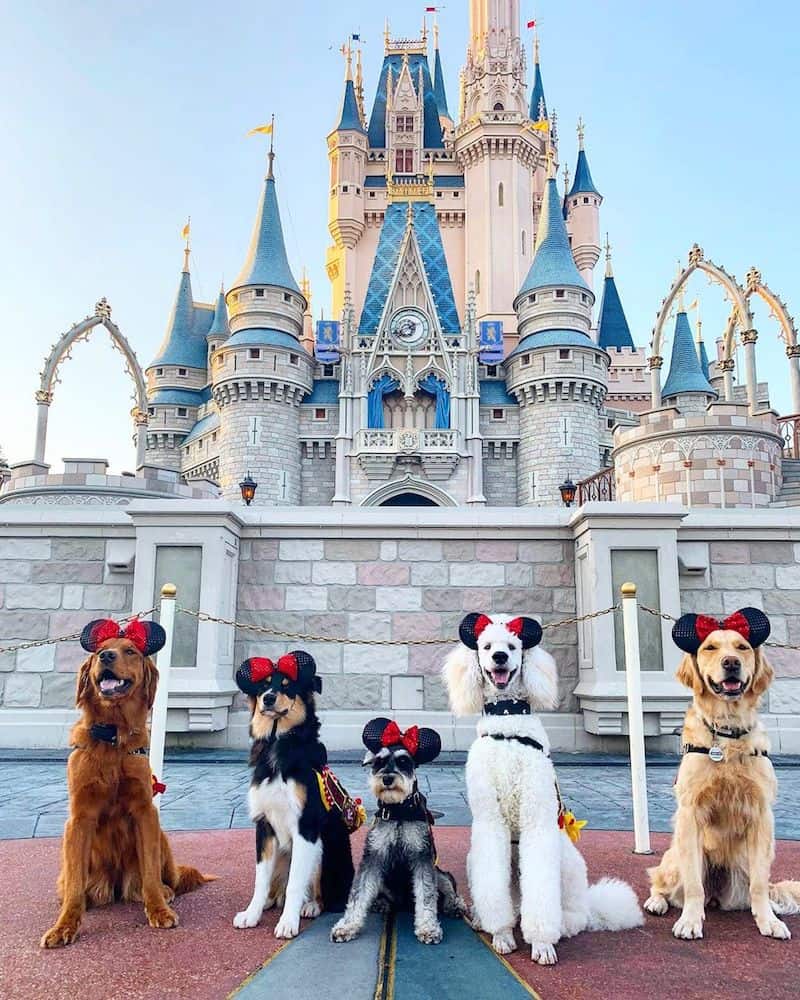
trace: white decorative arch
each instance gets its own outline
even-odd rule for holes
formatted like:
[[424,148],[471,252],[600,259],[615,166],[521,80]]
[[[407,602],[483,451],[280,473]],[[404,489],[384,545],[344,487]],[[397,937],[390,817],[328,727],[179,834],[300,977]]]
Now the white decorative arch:
[[432,501],[439,507],[454,507],[458,506],[454,498],[444,490],[423,479],[408,474],[404,478],[383,484],[370,493],[362,502],[361,506],[380,506],[388,500],[403,493],[415,493]]
[[48,411],[54,396],[55,386],[60,383],[59,370],[62,363],[71,358],[71,351],[75,344],[88,339],[92,331],[98,326],[103,326],[109,334],[114,348],[120,351],[125,361],[125,370],[134,383],[135,404],[131,411],[135,429],[134,433],[137,444],[137,468],[144,463],[146,438],[147,414],[146,382],[141,367],[131,346],[111,318],[111,308],[106,299],[102,297],[95,305],[94,315],[76,324],[53,345],[40,374],[40,384],[35,396],[37,404],[37,425],[34,461],[43,465],[45,455]]
[[[792,409],[795,414],[800,413],[800,347],[797,342],[797,331],[793,317],[789,314],[785,302],[763,282],[761,272],[754,266],[747,271],[745,295],[748,299],[756,293],[769,307],[770,317],[776,319],[780,328],[780,336],[784,343],[789,365],[792,399]],[[733,331],[729,328],[726,332],[725,357],[731,357],[733,346]]]

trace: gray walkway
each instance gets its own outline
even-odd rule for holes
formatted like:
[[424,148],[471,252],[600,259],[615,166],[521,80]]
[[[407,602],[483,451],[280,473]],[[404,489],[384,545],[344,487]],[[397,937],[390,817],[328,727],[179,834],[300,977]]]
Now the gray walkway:
[[[246,800],[249,778],[249,768],[232,754],[214,756],[197,753],[167,759],[163,779],[168,786],[161,809],[163,828],[170,830],[249,828]],[[21,753],[0,756],[0,839],[61,836],[66,814],[65,762],[50,755],[37,759]],[[623,761],[609,763],[601,758],[556,758],[559,783],[567,805],[593,829],[632,829],[630,769]],[[455,826],[469,826],[470,815],[465,796],[463,758],[451,754],[452,760],[420,769],[420,783],[432,809],[443,814],[436,823]],[[778,838],[800,840],[800,759],[777,760],[779,795],[775,811]],[[661,757],[647,767],[651,830],[667,832],[673,808],[672,785],[678,761]],[[333,763],[334,769],[352,795],[362,796],[369,809],[372,805],[361,766],[351,759]]]

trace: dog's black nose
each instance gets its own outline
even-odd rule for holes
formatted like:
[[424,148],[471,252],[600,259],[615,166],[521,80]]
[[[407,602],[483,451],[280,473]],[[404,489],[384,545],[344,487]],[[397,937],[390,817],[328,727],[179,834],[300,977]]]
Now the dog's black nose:
[[265,706],[270,707],[275,705],[277,696],[276,692],[272,691],[267,691],[263,697],[263,702]]
[[499,665],[503,665],[507,663],[509,656],[507,652],[503,651],[497,651],[492,654],[492,658],[493,662]]
[[394,779],[392,775],[383,775],[382,779],[383,785],[387,787],[391,787],[394,783]]
[[727,656],[722,660],[722,665],[726,673],[739,673],[741,670],[741,662],[739,658],[734,656]]
[[116,651],[112,649],[104,649],[98,654],[100,662],[105,665],[111,664],[116,658]]

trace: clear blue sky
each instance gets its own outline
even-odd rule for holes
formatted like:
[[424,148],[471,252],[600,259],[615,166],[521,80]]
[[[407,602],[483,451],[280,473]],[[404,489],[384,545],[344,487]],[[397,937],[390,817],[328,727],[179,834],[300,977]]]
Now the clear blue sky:
[[[371,101],[382,54],[382,28],[389,12],[394,35],[417,34],[424,3],[385,5],[368,0],[270,2],[250,0],[6,0],[0,7],[2,127],[0,277],[5,362],[0,420],[0,445],[12,463],[33,455],[37,374],[50,345],[105,295],[144,367],[160,342],[182,264],[180,228],[191,213],[193,236],[192,280],[196,299],[213,300],[221,278],[233,279],[243,261],[263,173],[263,139],[243,137],[249,128],[277,114],[277,177],[290,258],[298,279],[305,263],[313,282],[315,314],[330,301],[325,273],[327,165],[325,136],[336,121],[343,69],[338,47],[351,30],[363,34],[367,98]],[[600,224],[610,232],[618,283],[636,343],[648,343],[657,309],[677,266],[696,239],[712,258],[741,278],[753,262],[800,317],[798,176],[799,6],[780,0],[758,5],[714,0],[662,3],[541,0],[535,7],[541,25],[542,66],[548,106],[559,111],[561,161],[575,164],[574,121],[582,114],[587,124],[586,146],[595,183],[605,197]],[[67,362],[51,413],[47,459],[59,468],[63,456],[108,456],[114,469],[131,468],[129,383],[105,333],[99,332]],[[440,19],[450,109],[455,114],[468,25],[466,0],[450,0]],[[759,374],[771,380],[773,405],[789,410],[788,376],[776,326],[757,306]],[[699,278],[689,294],[702,296],[704,328],[711,346],[728,312],[718,291]],[[523,2],[523,21],[534,8]]]

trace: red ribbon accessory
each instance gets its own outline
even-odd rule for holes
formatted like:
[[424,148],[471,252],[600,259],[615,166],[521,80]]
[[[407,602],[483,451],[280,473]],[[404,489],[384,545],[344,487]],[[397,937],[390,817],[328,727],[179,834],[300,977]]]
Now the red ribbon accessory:
[[159,781],[155,775],[151,773],[152,785],[152,794],[154,798],[158,794],[163,794],[166,790],[167,786],[163,783]]
[[710,616],[698,615],[695,624],[695,632],[701,643],[715,630],[732,630],[738,632],[744,638],[749,641],[750,635],[750,626],[746,617],[738,611],[721,622]]
[[250,671],[250,679],[255,683],[259,683],[267,679],[273,673],[275,668],[273,663],[269,658],[254,657],[249,661]]
[[107,619],[102,621],[92,629],[91,640],[96,648],[109,639],[126,638],[130,641],[143,653],[147,645],[147,631],[143,624],[137,619],[131,620],[124,629],[114,620]]
[[278,659],[277,668],[278,672],[284,674],[294,681],[297,681],[299,671],[297,659],[293,654],[287,654]]
[[400,744],[414,757],[419,747],[419,728],[415,725],[410,727],[404,732],[401,731],[395,721],[391,721],[385,728],[381,737],[382,746],[389,747]]
[[485,615],[480,615],[475,622],[474,628],[473,630],[476,641],[487,626],[493,624],[491,618]]
[[511,620],[504,624],[507,630],[519,638],[521,638],[524,625],[522,617],[518,617]]

